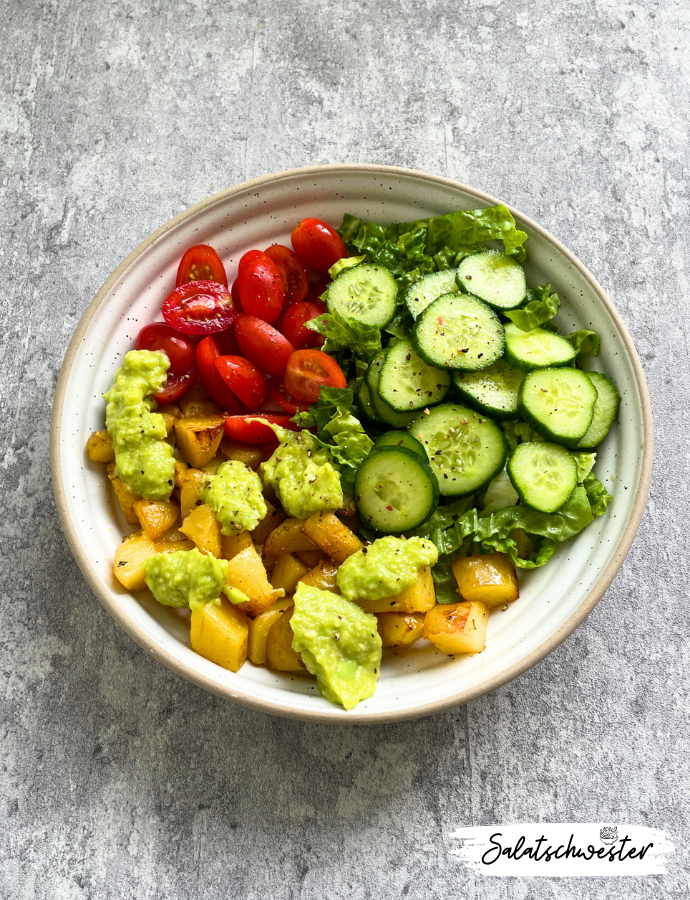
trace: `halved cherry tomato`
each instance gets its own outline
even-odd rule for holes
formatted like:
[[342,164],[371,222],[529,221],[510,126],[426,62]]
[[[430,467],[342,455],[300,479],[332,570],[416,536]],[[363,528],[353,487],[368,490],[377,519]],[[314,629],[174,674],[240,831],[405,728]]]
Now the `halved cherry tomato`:
[[281,271],[273,260],[259,251],[250,251],[240,259],[237,282],[238,291],[243,310],[250,315],[255,316],[271,323],[277,319],[283,306],[285,291],[285,284]]
[[304,265],[294,252],[284,245],[273,244],[265,252],[276,264],[283,275],[285,286],[285,306],[305,300],[309,290],[309,275]]
[[135,341],[135,349],[155,351],[160,350],[165,352],[170,362],[167,379],[159,393],[154,395],[154,399],[160,403],[170,403],[182,396],[194,381],[196,374],[195,361],[196,357],[194,343],[189,339],[162,322],[154,322],[142,328]]
[[283,409],[293,415],[297,412],[306,410],[309,404],[305,402],[300,402],[290,394],[285,386],[283,378],[272,377],[267,384],[269,395],[274,402]]
[[241,302],[239,295],[238,284],[238,279],[236,278],[233,283],[231,289],[231,296],[233,301],[236,305],[239,311],[242,312],[243,310]]
[[305,323],[321,315],[325,310],[322,304],[318,305],[306,302],[301,302],[292,305],[285,310],[281,317],[280,324],[280,329],[290,343],[296,350],[322,346],[325,340],[324,336],[307,328]]
[[216,282],[227,288],[228,282],[224,266],[217,253],[212,247],[204,244],[199,244],[188,249],[184,254],[178,267],[176,279],[176,287],[193,281],[206,280]]
[[238,313],[237,309],[226,287],[212,281],[193,281],[176,288],[164,301],[162,311],[166,323],[177,331],[187,334],[207,335],[223,331],[233,323]]
[[[225,422],[225,435],[238,442],[254,445],[266,444],[275,440],[275,434],[265,423],[249,416],[233,416],[227,418]],[[290,416],[285,416],[266,413],[255,414],[262,419],[284,428],[295,431],[302,430],[290,420]]]
[[323,278],[311,283],[306,301],[311,303],[315,303],[323,306],[323,312],[327,311],[325,305],[322,301],[321,298],[331,283],[330,278]]
[[235,323],[235,333],[242,355],[264,372],[271,375],[283,375],[287,367],[287,363],[295,348],[278,330],[261,319],[250,315],[240,314]]
[[224,354],[219,346],[219,339],[226,336],[229,332],[224,332],[214,337],[209,336],[201,340],[196,349],[197,366],[201,380],[211,399],[219,405],[222,409],[231,414],[236,414],[241,410],[241,406],[237,398],[226,382],[221,376],[214,362]]
[[333,387],[344,388],[347,384],[343,372],[335,361],[324,353],[313,349],[298,350],[290,357],[285,377],[285,385],[289,393],[299,400],[306,401],[310,403],[316,402],[319,398],[321,387]]
[[234,326],[224,331],[216,334],[213,337],[221,355],[241,355],[236,338]]
[[347,256],[346,248],[341,238],[331,226],[321,220],[314,218],[305,218],[296,226],[291,235],[291,239],[294,250],[302,262],[319,273],[325,275],[330,267],[338,260]]
[[258,410],[266,400],[266,385],[263,377],[257,368],[249,361],[239,356],[231,355],[219,356],[215,361],[217,369],[234,394],[252,411]]

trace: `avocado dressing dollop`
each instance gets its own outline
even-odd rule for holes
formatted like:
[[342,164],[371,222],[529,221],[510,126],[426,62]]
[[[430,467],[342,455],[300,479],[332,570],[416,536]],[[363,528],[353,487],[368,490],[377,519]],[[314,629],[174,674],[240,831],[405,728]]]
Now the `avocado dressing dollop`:
[[397,595],[416,582],[419,568],[435,564],[438,560],[438,550],[431,541],[416,537],[406,539],[390,536],[386,536],[378,539],[350,556],[340,565],[337,575],[337,583],[343,596],[350,600],[376,600]]
[[262,485],[259,476],[241,461],[229,460],[221,465],[215,475],[208,477],[208,483],[204,490],[203,501],[212,507],[221,526],[222,535],[232,535],[244,530],[253,531],[267,514],[267,507],[262,492]]
[[202,553],[197,548],[187,551],[181,550],[170,553],[159,553],[147,559],[144,564],[146,583],[158,602],[171,607],[198,609],[209,603],[220,606],[220,594],[224,588],[227,576],[228,562]]

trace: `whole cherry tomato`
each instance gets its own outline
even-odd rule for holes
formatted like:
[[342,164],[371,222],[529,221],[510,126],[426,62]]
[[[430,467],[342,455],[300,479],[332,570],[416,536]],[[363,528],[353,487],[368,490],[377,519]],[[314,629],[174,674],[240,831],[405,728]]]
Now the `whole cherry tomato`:
[[277,319],[282,309],[285,292],[285,284],[281,271],[272,259],[259,251],[249,251],[240,261],[237,282],[239,296],[244,312],[270,323]]
[[304,265],[292,250],[283,245],[273,244],[265,252],[276,264],[283,275],[285,286],[285,306],[305,300],[309,290],[309,275]]
[[289,416],[265,413],[258,413],[256,418],[245,415],[228,417],[225,422],[225,434],[233,440],[243,443],[254,445],[266,444],[274,441],[275,433],[264,423],[267,421],[284,428],[296,431],[301,430],[298,426],[291,422]]
[[292,305],[285,310],[281,317],[280,324],[280,329],[290,343],[296,350],[322,346],[325,340],[323,335],[307,328],[305,323],[319,316],[325,311],[325,307],[306,302],[301,302]]
[[183,256],[178,267],[176,279],[176,287],[194,281],[204,280],[216,282],[227,288],[228,282],[224,266],[217,253],[211,246],[200,244],[188,249]]
[[165,300],[162,307],[163,317],[169,326],[179,332],[194,335],[205,335],[224,331],[235,321],[238,311],[226,287],[212,281],[193,281],[176,288]]
[[211,399],[219,405],[222,409],[231,414],[236,414],[241,410],[241,406],[237,398],[226,382],[221,376],[214,362],[224,354],[219,346],[219,339],[229,333],[224,332],[214,337],[209,336],[201,340],[196,349],[197,366],[201,380]]
[[347,384],[343,372],[333,359],[321,351],[312,349],[296,350],[290,358],[285,376],[285,385],[289,393],[299,400],[311,403],[315,402],[319,399],[321,387],[331,387],[344,388]]
[[236,338],[234,326],[222,332],[218,333],[213,336],[216,345],[220,351],[220,355],[241,355]]
[[188,389],[194,381],[196,374],[195,362],[196,356],[193,342],[162,322],[154,322],[141,329],[135,341],[135,349],[155,351],[160,350],[166,353],[170,362],[167,379],[159,393],[152,396],[160,404],[170,403],[180,398]]
[[266,400],[266,385],[263,377],[258,369],[249,361],[239,356],[231,355],[219,356],[215,361],[216,366],[222,377],[235,395],[252,411],[258,410]]
[[323,306],[323,311],[326,312],[326,308],[321,298],[331,283],[330,278],[322,278],[314,282],[310,283],[309,291],[306,299],[307,302],[319,304]]
[[236,305],[239,311],[242,313],[243,309],[239,295],[238,284],[238,279],[236,278],[233,283],[231,289],[231,296],[233,301]]
[[291,235],[291,239],[294,250],[302,262],[319,273],[325,275],[330,267],[338,260],[347,256],[347,252],[343,241],[334,229],[326,223],[315,218],[305,218],[296,226]]
[[306,410],[309,404],[305,402],[300,402],[290,394],[285,386],[284,379],[277,377],[272,377],[267,384],[269,395],[274,402],[283,409],[293,415],[297,412]]
[[285,337],[271,325],[259,318],[241,313],[235,323],[235,334],[242,355],[264,372],[271,375],[283,375],[287,367],[288,361],[295,349]]

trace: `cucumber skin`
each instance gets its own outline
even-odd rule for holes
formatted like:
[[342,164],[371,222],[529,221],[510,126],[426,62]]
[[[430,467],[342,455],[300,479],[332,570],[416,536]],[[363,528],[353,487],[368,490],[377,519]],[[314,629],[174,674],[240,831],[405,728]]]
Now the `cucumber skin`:
[[[368,266],[385,271],[393,278],[393,277],[389,270],[384,266],[366,262],[351,266],[345,267],[333,280],[329,288],[336,284],[338,280],[344,276],[349,276],[358,269]],[[394,303],[392,313],[384,324],[374,326],[381,329],[383,329],[395,316],[395,305]],[[345,314],[336,308],[337,313],[342,316]],[[328,310],[330,313],[331,309],[327,304]],[[350,317],[359,322],[359,320],[354,317]],[[397,291],[397,284],[396,286],[396,293]]]
[[[433,399],[425,402],[420,406],[410,408],[400,409],[395,407],[384,398],[379,390],[376,391],[379,400],[394,413],[399,414],[411,413],[412,412],[418,413],[422,408],[436,406],[443,401],[452,387],[452,378],[445,391],[437,399]],[[395,344],[387,347],[385,351],[385,356],[380,368],[379,385],[388,360],[388,356],[391,350],[399,344]],[[441,369],[437,366],[432,366],[433,368],[438,369],[441,373],[449,375],[449,370],[445,369]],[[412,341],[410,341],[413,350],[417,352]],[[422,358],[422,361],[428,365],[426,359]]]
[[[546,512],[530,504],[527,500],[524,493],[518,484],[513,474],[511,465],[515,450],[510,455],[506,465],[506,470],[508,474],[510,481],[514,488],[520,499],[520,503],[522,503],[530,509],[534,509],[540,512]],[[575,481],[573,487],[573,491],[577,486],[577,475],[575,475]],[[577,472],[577,464],[573,458],[575,473]],[[555,512],[558,510],[550,510],[549,513]],[[564,503],[566,503],[568,498],[565,499]],[[563,504],[557,508],[560,509]],[[557,443],[552,441],[549,443]],[[521,444],[517,446],[523,446]],[[561,446],[559,443],[557,446]]]
[[453,382],[455,393],[460,402],[477,412],[499,421],[503,421],[518,418],[518,411],[507,411],[484,405],[462,389],[454,377]]
[[[462,281],[462,277],[461,270],[465,262],[474,256],[480,254],[472,254],[462,260],[456,270],[456,283],[461,293],[466,294],[490,306],[497,312],[502,312],[511,311],[520,307],[524,301],[527,294],[527,286],[523,297],[512,306],[503,306],[495,305],[489,301],[473,293],[467,287],[466,283]],[[479,251],[482,253],[487,251]]]
[[[389,447],[381,447],[377,451],[374,447],[357,471],[355,478],[355,503],[363,521],[371,528],[379,534],[403,534],[407,531],[412,531],[423,526],[431,517],[438,507],[440,492],[437,479],[426,456],[423,458],[413,451],[402,447]],[[417,462],[428,475],[432,488],[432,501],[430,510],[424,519],[417,524],[407,525],[398,531],[381,531],[372,524],[369,517],[360,508],[356,498],[360,493],[358,486],[359,473],[367,461],[385,452],[401,453]]]
[[[616,399],[615,411],[612,417],[606,432],[596,443],[589,445],[582,444],[587,433],[583,437],[577,446],[577,450],[590,450],[599,445],[608,435],[618,416],[620,405],[620,394],[615,384],[606,376],[601,373],[585,373],[589,375],[595,374],[605,379],[608,384],[614,391]],[[596,382],[593,380],[594,386],[598,390]],[[592,420],[594,422],[594,414]],[[595,407],[596,410],[596,402]]]
[[559,368],[569,366],[578,354],[573,347],[573,354],[569,360],[557,363],[550,363],[546,365],[537,366],[525,363],[519,360],[511,351],[506,340],[503,358],[506,363],[512,367],[527,374],[533,371],[551,368]]
[[374,376],[376,359],[382,358],[381,365],[378,370],[380,379],[380,374],[387,350],[382,350],[373,357],[364,375],[365,382],[369,391],[371,403],[374,411],[381,421],[377,424],[381,425],[387,429],[403,430],[407,428],[410,422],[392,422],[385,419],[377,409],[376,404],[377,400],[383,406],[384,410],[391,409],[391,415],[398,416],[410,415],[392,409],[380,396],[377,388],[378,378],[374,386],[375,374]]
[[[593,417],[594,403],[592,407],[592,411],[587,428],[584,433],[575,439],[566,439],[560,436],[556,435],[544,426],[525,406],[523,402],[523,396],[526,380],[521,385],[518,397],[518,417],[522,419],[548,442],[558,444],[569,449],[576,449],[579,442],[589,428]],[[541,367],[538,371],[543,372],[548,370]],[[562,369],[562,366],[548,368]]]
[[501,351],[495,358],[487,360],[486,364],[480,367],[466,368],[457,365],[452,367],[445,365],[425,352],[419,341],[417,331],[417,327],[426,313],[437,301],[449,295],[442,295],[425,309],[417,319],[413,328],[410,339],[418,355],[429,365],[436,368],[446,369],[451,372],[456,371],[460,371],[475,372],[487,368],[499,359],[504,358],[506,347],[505,334],[502,324],[495,311],[490,306],[480,299],[470,295],[459,292],[457,296],[464,296],[469,297],[476,302],[484,305],[492,314],[503,332],[502,337],[502,346]]
[[[376,440],[369,454],[385,448],[386,447],[398,447],[398,449],[406,449],[418,455],[428,464],[428,457],[423,446],[413,435],[406,431],[392,430],[387,431]],[[403,445],[399,447],[395,444],[384,444],[380,442],[389,435],[395,435],[400,434],[405,435],[406,440],[411,442],[412,446]]]

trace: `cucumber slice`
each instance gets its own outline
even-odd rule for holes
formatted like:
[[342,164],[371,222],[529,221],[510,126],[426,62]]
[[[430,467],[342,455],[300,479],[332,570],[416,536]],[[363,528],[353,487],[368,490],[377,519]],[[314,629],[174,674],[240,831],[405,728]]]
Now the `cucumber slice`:
[[407,431],[388,431],[376,440],[370,452],[372,453],[384,447],[401,447],[415,453],[427,462],[427,455],[422,444]]
[[418,318],[413,329],[412,341],[419,354],[429,365],[465,371],[475,371],[487,368],[503,355],[505,342],[504,329],[494,311],[482,301],[468,295],[448,293],[431,303]]
[[537,510],[548,513],[554,512],[564,504],[577,485],[577,464],[572,455],[564,448],[556,444],[545,442],[526,442],[519,445],[511,455],[507,468],[510,479],[522,502]]
[[355,501],[363,521],[380,533],[398,534],[418,528],[430,517],[438,505],[439,495],[438,483],[427,461],[407,448],[390,446],[373,452],[366,458],[357,471],[355,482]]
[[416,410],[438,403],[446,396],[451,384],[451,375],[445,370],[428,365],[419,357],[410,340],[401,340],[388,348],[381,371],[378,387],[379,397],[393,409],[400,412]]
[[329,285],[327,299],[328,311],[334,311],[344,317],[381,328],[393,318],[396,309],[397,287],[394,277],[389,270],[384,267],[366,263],[347,268]]
[[424,446],[432,468],[438,480],[441,495],[458,497],[473,493],[489,483],[504,466],[509,451],[502,429],[489,419],[468,408],[459,405],[443,404],[418,417],[410,427],[410,431]]
[[448,269],[426,275],[412,285],[408,289],[405,295],[404,301],[413,318],[417,318],[431,303],[439,297],[449,292],[457,292],[458,288],[456,280],[457,269]]
[[357,393],[358,402],[364,416],[367,420],[376,424],[385,424],[377,415],[373,406],[369,389],[365,379],[363,378]]
[[521,417],[548,441],[552,441],[574,448],[584,436],[592,421],[597,391],[587,374],[581,370],[570,368],[539,369],[527,375],[520,389],[518,407]]
[[595,403],[592,421],[586,433],[577,445],[577,449],[591,449],[600,443],[608,434],[618,414],[620,402],[620,395],[614,384],[604,375],[590,370],[587,374],[597,390],[597,399]]
[[565,338],[539,327],[527,332],[522,331],[513,323],[505,324],[505,359],[508,364],[525,372],[529,372],[536,369],[568,365],[577,356],[577,351]]
[[416,412],[406,413],[396,412],[380,398],[378,388],[381,371],[387,353],[387,349],[378,353],[372,360],[365,374],[364,380],[368,389],[372,407],[377,417],[384,423],[396,429],[405,429],[416,416]]
[[498,310],[511,310],[517,308],[524,301],[527,291],[526,277],[522,266],[514,259],[505,255],[498,250],[487,250],[470,256],[463,260],[457,270],[457,283],[462,290],[482,300]]
[[498,360],[491,366],[478,372],[453,372],[453,381],[456,394],[461,402],[478,411],[500,420],[517,417],[519,387],[526,376],[518,370],[513,369],[502,360]]

